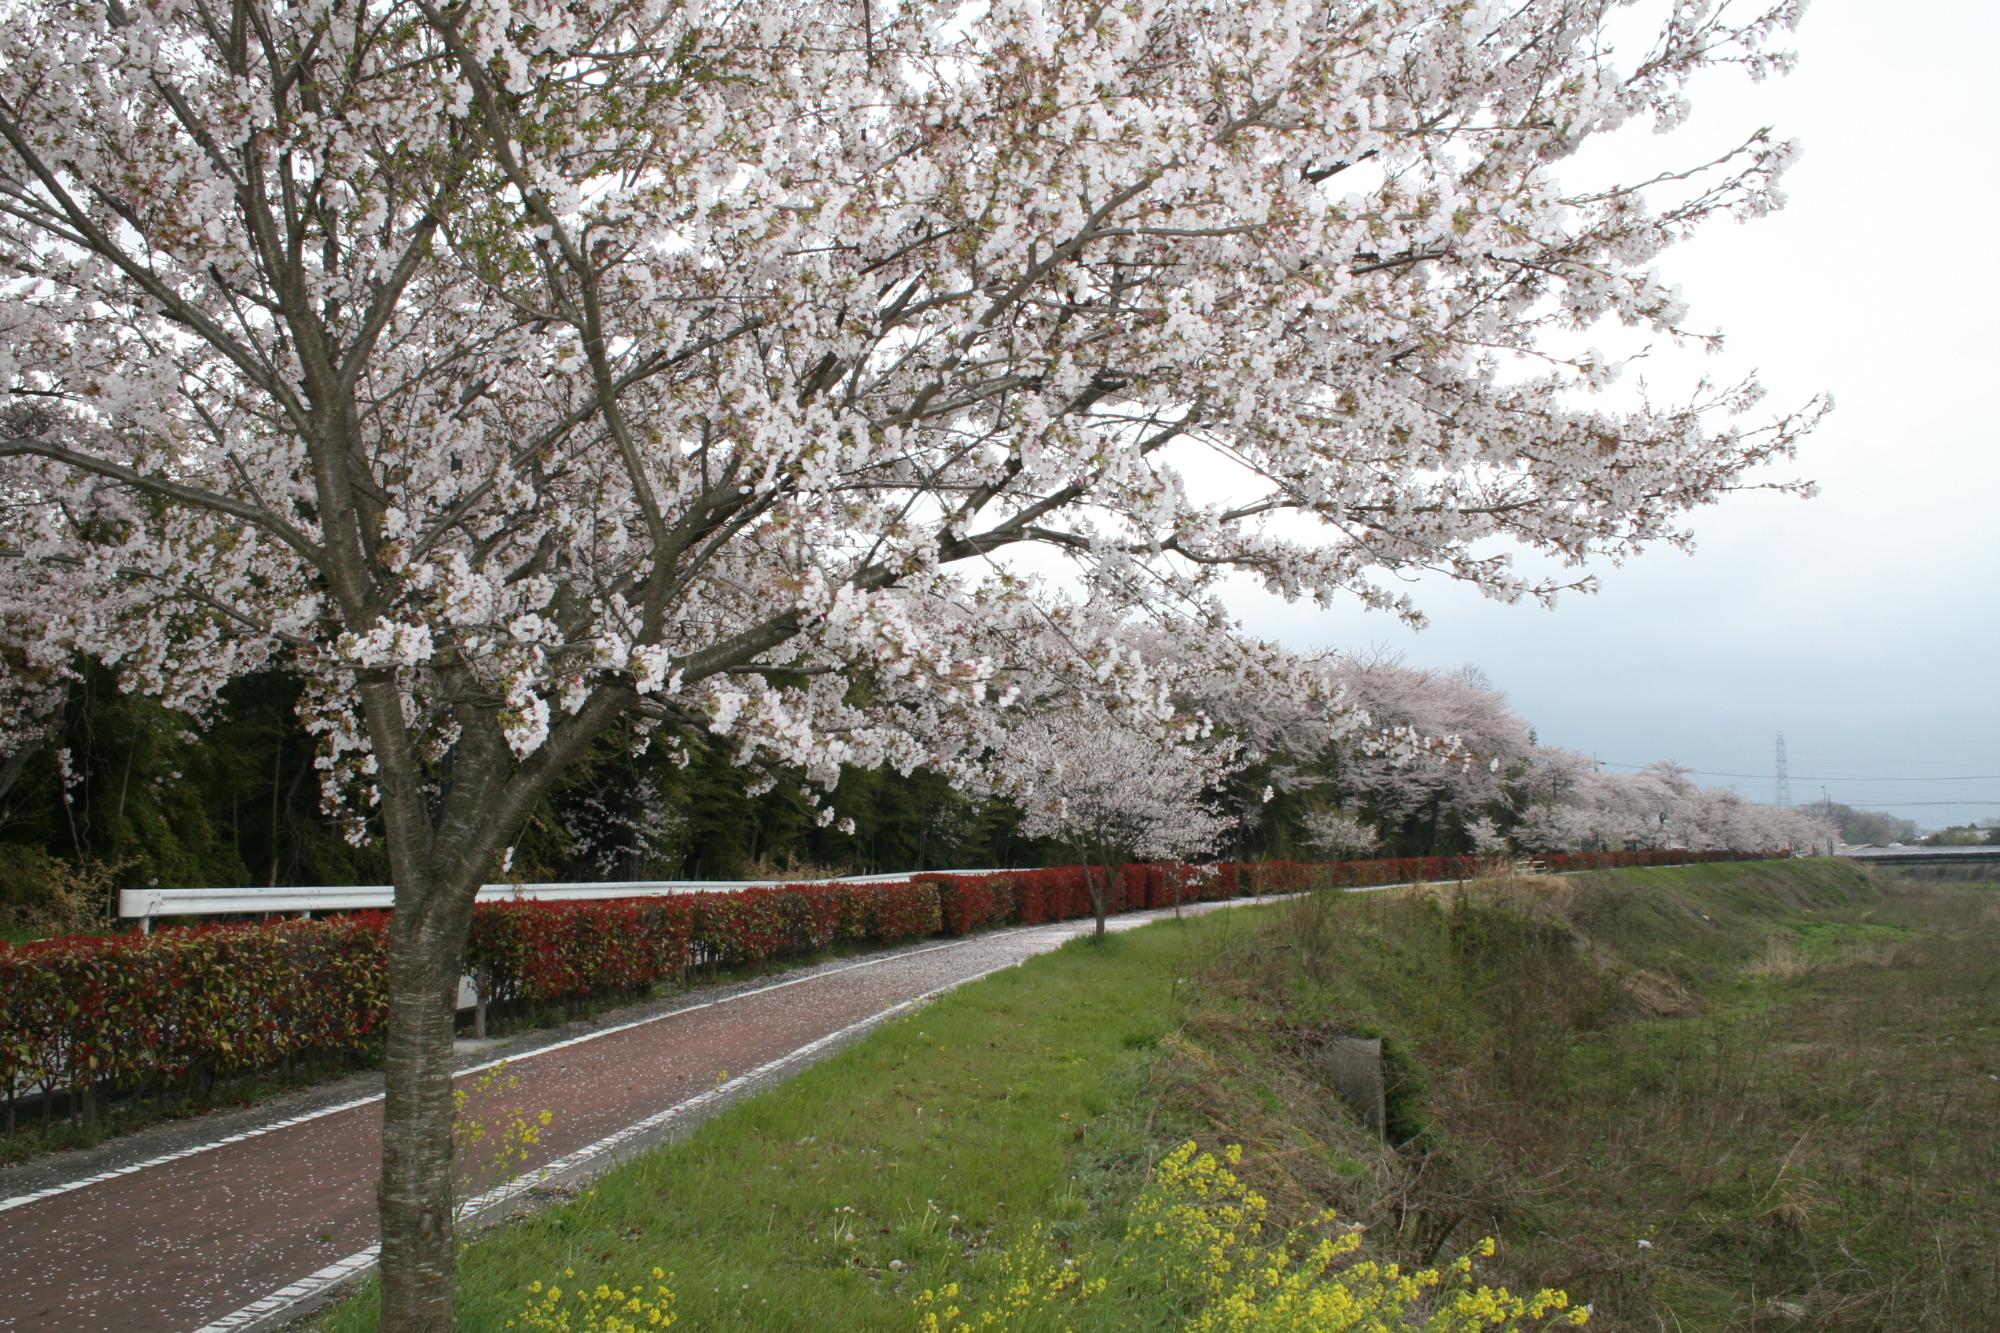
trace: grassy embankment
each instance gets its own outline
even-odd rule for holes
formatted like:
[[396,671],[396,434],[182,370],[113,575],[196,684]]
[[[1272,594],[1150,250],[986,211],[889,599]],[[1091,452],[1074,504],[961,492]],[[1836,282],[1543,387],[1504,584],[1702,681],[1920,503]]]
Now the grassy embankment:
[[[1108,1263],[1149,1165],[1180,1138],[1246,1145],[1243,1172],[1288,1220],[1329,1204],[1366,1227],[1370,1253],[1420,1264],[1453,1255],[1487,1233],[1500,1237],[1499,1273],[1518,1287],[1557,1285],[1596,1303],[1595,1328],[1963,1328],[1990,1327],[2000,1293],[2000,897],[1981,885],[1873,884],[1848,866],[1816,861],[1611,872],[1572,879],[1314,900],[1153,927],[1094,948],[1079,945],[965,989],[597,1184],[585,1197],[479,1239],[462,1260],[465,1324],[496,1328],[522,1308],[529,1283],[573,1272],[576,1286],[668,1270],[688,1328],[909,1328],[918,1292],[957,1279],[974,1305],[1006,1282],[1002,1252],[1035,1218],[1086,1271]],[[1317,1054],[1331,1033],[1382,1034],[1391,1050],[1391,1147],[1372,1141],[1330,1090]],[[1081,1327],[1165,1327],[1167,1300],[1135,1291],[1078,1313]],[[370,1326],[365,1299],[328,1318],[334,1330]]]
[[1501,1237],[1503,1269],[1517,1281],[1557,1284],[1595,1303],[1597,1327],[1647,1329],[1853,1328],[1957,1330],[1994,1327],[2000,1310],[2000,900],[1993,886],[1870,880],[1849,866],[1814,862],[1619,872],[1509,886],[1461,899],[1444,892],[1318,905],[1296,915],[1296,949],[1247,952],[1216,982],[1254,1017],[1237,1025],[1209,1006],[1190,1023],[1176,1086],[1221,1125],[1255,1112],[1239,1098],[1202,1091],[1230,1066],[1302,1074],[1312,1033],[1377,1029],[1396,1039],[1417,1068],[1404,1100],[1411,1142],[1360,1179],[1297,1177],[1410,1256],[1484,1232]]

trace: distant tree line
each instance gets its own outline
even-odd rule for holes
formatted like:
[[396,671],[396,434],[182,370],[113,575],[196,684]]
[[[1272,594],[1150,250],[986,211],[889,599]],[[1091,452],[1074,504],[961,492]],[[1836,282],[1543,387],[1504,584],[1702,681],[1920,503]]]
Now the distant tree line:
[[[1342,659],[1326,667],[1373,726],[1325,745],[1321,734],[1299,729],[1288,750],[1284,700],[1191,700],[1257,736],[1247,761],[1224,772],[1205,799],[1232,826],[1216,853],[1237,860],[1680,846],[1816,845],[1812,820],[1694,785],[1673,765],[1612,775],[1581,755],[1537,745],[1528,726],[1477,671],[1425,672],[1389,659]],[[56,900],[72,915],[80,893],[100,917],[115,887],[380,883],[391,878],[379,840],[350,841],[321,804],[320,753],[297,715],[296,686],[276,674],[233,683],[205,729],[152,702],[120,692],[111,672],[93,667],[71,687],[41,745],[0,762],[0,916],[23,917]],[[615,736],[550,794],[516,835],[510,873],[523,880],[725,879],[795,869],[853,872],[1048,865],[1074,859],[1078,849],[1038,828],[1014,801],[969,789],[930,770],[846,770],[830,803],[841,818],[830,822],[794,782],[749,774],[717,745],[638,748]],[[1833,805],[1845,841],[1912,840],[1914,825]],[[1442,747],[1384,743],[1389,736],[1449,738]]]
[[2000,818],[1971,821],[1923,835],[1917,822],[1882,812],[1863,810],[1838,802],[1825,801],[1812,804],[1807,808],[1838,825],[1842,841],[1849,844],[1887,846],[1893,844],[1936,846],[2000,846]]
[[1927,846],[2000,846],[2000,820],[1995,820],[1948,827],[1922,838],[1921,844]]
[[1915,822],[1882,812],[1858,809],[1842,803],[1826,801],[1812,804],[1809,808],[1838,825],[1842,841],[1849,844],[1886,846],[1897,843],[1915,843],[1920,835],[1920,826]]

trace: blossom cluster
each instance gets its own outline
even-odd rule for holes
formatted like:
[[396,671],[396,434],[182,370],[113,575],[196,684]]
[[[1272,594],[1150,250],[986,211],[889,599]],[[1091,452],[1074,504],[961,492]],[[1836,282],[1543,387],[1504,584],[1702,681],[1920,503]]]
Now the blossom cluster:
[[[572,758],[621,722],[720,735],[745,765],[792,765],[830,786],[842,766],[970,763],[966,719],[1008,696],[1004,634],[1089,607],[1202,650],[1235,633],[1214,597],[1233,573],[1290,599],[1354,598],[1414,615],[1398,580],[1433,568],[1507,599],[1587,584],[1568,567],[1687,537],[1681,519],[1790,453],[1822,405],[1752,421],[1754,382],[1655,401],[1605,352],[1567,350],[1576,330],[1623,322],[1670,341],[1706,341],[1653,261],[1708,220],[1768,212],[1793,150],[1768,134],[1640,185],[1558,174],[1589,140],[1640,120],[1679,124],[1689,83],[1710,65],[1782,72],[1797,0],[1738,8],[1671,0],[1650,48],[1615,52],[1565,6],[1146,3],[1084,6],[915,0],[881,16],[843,0],[651,7],[586,0],[422,11],[378,27],[338,6],[252,3],[234,26],[177,3],[100,8],[33,0],[0,10],[0,254],[0,386],[17,404],[1,422],[0,725],[29,736],[83,656],[116,666],[126,685],[199,715],[231,679],[277,666],[304,680],[329,801],[366,813],[389,797],[511,816],[433,822],[472,833],[440,863],[485,866]],[[1104,637],[1064,631],[1079,666],[1140,713],[1162,700]],[[1027,547],[1063,564],[1062,580],[1036,580]],[[1550,558],[1547,579],[1508,563],[1521,548]]]
[[1522,780],[1533,797],[1514,832],[1516,843],[1535,853],[1558,853],[1590,848],[1626,848],[1639,850],[1788,848],[1800,852],[1830,854],[1839,842],[1839,827],[1811,808],[1756,804],[1729,790],[1698,786],[1677,764],[1657,763],[1633,773],[1611,773],[1586,756],[1562,750],[1537,749],[1533,768]]

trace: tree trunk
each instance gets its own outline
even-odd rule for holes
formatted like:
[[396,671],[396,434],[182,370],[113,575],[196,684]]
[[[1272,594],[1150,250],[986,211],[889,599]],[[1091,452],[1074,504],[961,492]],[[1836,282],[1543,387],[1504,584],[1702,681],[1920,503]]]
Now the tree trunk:
[[270,817],[270,858],[269,883],[273,888],[278,885],[281,839],[281,822],[280,817],[283,788],[282,758],[283,754],[283,731],[280,727],[274,749],[273,772],[272,776],[273,788]]
[[478,886],[561,773],[636,697],[627,688],[602,690],[563,724],[564,732],[523,763],[515,761],[490,707],[465,705],[461,737],[440,766],[441,780],[427,788],[419,748],[405,726],[402,696],[392,671],[357,671],[355,679],[379,769],[381,821],[395,885],[395,903],[388,930],[388,1010],[381,1176],[378,1189],[381,1248],[380,1330],[384,1333],[446,1333],[454,1327],[455,1201],[452,1065],[456,997]]
[[448,1333],[453,1328],[454,1200],[452,1057],[458,949],[431,937],[440,927],[420,905],[398,906],[389,931],[389,1015],[387,1027],[382,1173],[378,1189],[381,1240],[380,1328],[386,1333]]

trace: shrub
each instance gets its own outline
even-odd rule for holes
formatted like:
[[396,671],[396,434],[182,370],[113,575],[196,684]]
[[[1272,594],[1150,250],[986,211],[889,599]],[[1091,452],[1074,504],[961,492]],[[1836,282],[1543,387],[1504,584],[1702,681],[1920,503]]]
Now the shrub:
[[780,892],[780,903],[786,934],[786,953],[809,954],[825,948],[835,940],[839,913],[838,900],[823,886],[807,886]]
[[939,933],[942,928],[941,905],[937,885],[932,883],[901,882],[867,886],[870,905],[870,943],[891,943],[923,938]]
[[1584,1325],[1588,1310],[1570,1308],[1566,1293],[1547,1289],[1525,1297],[1474,1282],[1474,1259],[1494,1253],[1490,1239],[1442,1267],[1411,1270],[1357,1257],[1362,1233],[1336,1227],[1333,1212],[1322,1212],[1304,1225],[1281,1230],[1271,1223],[1267,1201],[1232,1173],[1241,1151],[1233,1146],[1219,1159],[1189,1141],[1161,1161],[1130,1212],[1123,1245],[1091,1249],[1074,1258],[1059,1253],[1039,1223],[1000,1255],[1005,1277],[996,1301],[981,1309],[956,1282],[923,1293],[915,1302],[926,1331],[1116,1325],[1132,1291],[1156,1293],[1187,1312],[1176,1324],[1190,1333],[1298,1333],[1329,1329],[1402,1330],[1447,1333],[1476,1329],[1522,1330]]
[[869,939],[871,912],[869,886],[833,884],[824,887],[823,891],[833,903],[835,941],[848,944],[863,943]]
[[945,933],[955,936],[964,936],[976,928],[1000,919],[996,914],[996,899],[991,878],[974,876],[921,877],[917,882],[934,884],[939,896],[942,928]]
[[0,844],[0,925],[52,936],[111,933],[116,924],[113,913],[116,894],[113,886],[130,861],[87,861],[78,863],[53,857],[38,848],[20,844]]
[[982,927],[1016,924],[1021,921],[1021,876],[1016,873],[979,876],[937,876],[928,878],[937,885],[945,934],[964,935]]
[[329,920],[202,928],[144,936],[72,937],[0,949],[0,1083],[74,1094],[104,1088],[141,1088],[180,1078],[199,1067],[218,1074],[271,1066],[301,1055],[355,1052],[366,1049],[385,1016],[386,914],[370,913]]
[[774,888],[754,888],[730,892],[705,892],[687,896],[694,907],[694,934],[697,959],[733,966],[761,963],[781,953],[788,937],[781,897],[784,891]]

